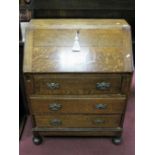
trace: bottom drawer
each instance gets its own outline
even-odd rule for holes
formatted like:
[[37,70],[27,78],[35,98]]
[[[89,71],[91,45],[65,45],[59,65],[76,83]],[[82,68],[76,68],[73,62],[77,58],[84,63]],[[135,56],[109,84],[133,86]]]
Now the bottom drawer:
[[119,127],[121,116],[122,115],[83,115],[79,114],[77,115],[37,115],[35,116],[36,124],[37,127],[46,128],[76,128],[80,127],[84,128],[99,127],[104,127],[108,128],[113,127]]

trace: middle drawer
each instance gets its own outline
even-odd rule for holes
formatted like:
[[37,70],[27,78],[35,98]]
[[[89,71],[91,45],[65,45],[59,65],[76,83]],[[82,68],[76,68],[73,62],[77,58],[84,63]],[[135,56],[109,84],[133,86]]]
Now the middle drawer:
[[56,95],[56,97],[49,97],[46,96],[42,97],[30,97],[31,106],[31,110],[32,114],[47,113],[88,113],[86,114],[92,113],[97,114],[102,113],[100,114],[113,113],[122,113],[124,109],[125,105],[125,102],[126,98],[124,97],[103,97],[105,98],[99,97],[91,97],[87,98],[78,96],[79,97],[60,97],[59,95],[59,99]]

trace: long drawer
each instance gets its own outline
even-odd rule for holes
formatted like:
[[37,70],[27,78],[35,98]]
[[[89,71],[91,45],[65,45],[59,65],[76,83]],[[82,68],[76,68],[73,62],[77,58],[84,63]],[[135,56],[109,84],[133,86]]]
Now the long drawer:
[[125,105],[125,102],[126,98],[124,97],[112,97],[114,98],[106,97],[102,98],[98,97],[91,97],[87,98],[78,96],[76,97],[57,97],[59,96],[53,97],[49,97],[43,96],[45,97],[39,96],[41,97],[31,97],[30,102],[31,100],[31,108],[32,114],[47,113],[55,114],[58,113],[71,113],[76,113],[99,114],[103,114],[114,113],[112,114],[122,113],[124,109]]
[[114,74],[116,75],[111,74],[105,75],[107,74],[102,75],[104,74],[46,74],[42,75],[35,75],[34,78],[34,93],[40,95],[84,95],[88,95],[113,94],[119,94],[121,93],[122,83],[122,76],[119,74]]
[[35,115],[36,126],[38,127],[45,128],[75,128],[80,127],[85,128],[94,127],[92,128],[99,127],[108,127],[106,128],[115,127],[119,127],[121,116],[122,115],[79,115],[58,115],[54,114],[56,115]]

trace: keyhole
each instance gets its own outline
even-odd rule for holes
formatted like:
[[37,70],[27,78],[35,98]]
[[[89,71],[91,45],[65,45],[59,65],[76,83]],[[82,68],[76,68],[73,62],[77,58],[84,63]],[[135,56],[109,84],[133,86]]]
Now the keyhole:
[[81,30],[77,30],[77,34],[79,35],[80,31]]

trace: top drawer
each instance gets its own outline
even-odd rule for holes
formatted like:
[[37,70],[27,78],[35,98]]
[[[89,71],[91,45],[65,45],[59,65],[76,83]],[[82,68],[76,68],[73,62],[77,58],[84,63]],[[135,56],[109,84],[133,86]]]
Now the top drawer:
[[37,74],[39,75],[34,75],[34,89],[33,94],[44,95],[90,95],[113,94],[119,94],[121,93],[122,81],[122,76],[119,74],[114,74],[116,75],[111,74],[105,75],[107,74],[102,75],[104,74]]

